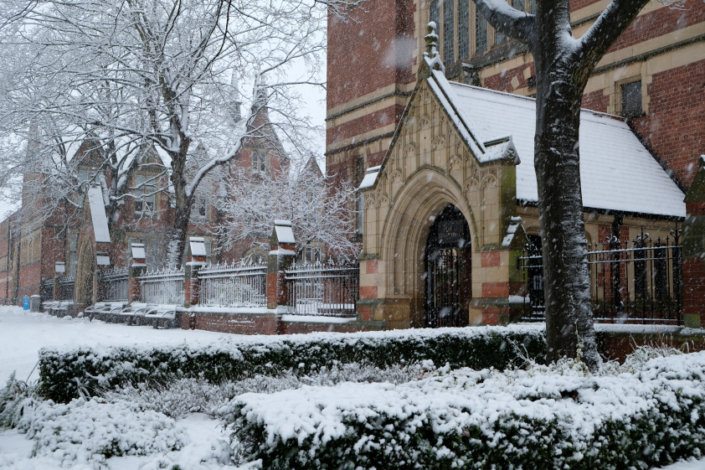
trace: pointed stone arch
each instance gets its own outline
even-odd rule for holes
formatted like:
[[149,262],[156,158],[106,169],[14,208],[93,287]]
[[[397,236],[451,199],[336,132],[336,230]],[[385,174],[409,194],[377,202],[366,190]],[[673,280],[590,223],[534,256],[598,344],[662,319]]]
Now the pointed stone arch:
[[423,310],[424,296],[423,282],[425,246],[433,219],[450,203],[460,209],[470,228],[471,240],[474,239],[475,226],[472,211],[464,196],[462,189],[457,183],[442,172],[431,168],[423,168],[409,178],[393,202],[380,233],[378,263],[383,265],[386,273],[384,285],[379,287],[379,296],[388,299],[395,299],[384,307],[386,316],[385,321],[392,327],[424,327],[424,314]]

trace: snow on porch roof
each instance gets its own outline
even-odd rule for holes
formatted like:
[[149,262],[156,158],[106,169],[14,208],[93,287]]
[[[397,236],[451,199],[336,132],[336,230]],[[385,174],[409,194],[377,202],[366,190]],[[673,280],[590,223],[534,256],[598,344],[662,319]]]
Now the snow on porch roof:
[[[634,134],[622,118],[582,109],[580,131],[581,176],[583,203],[586,208],[613,210],[637,213],[685,217],[684,194]],[[453,109],[446,106],[448,112],[454,114],[458,112],[461,119],[475,137],[485,142],[511,135],[520,160],[516,173],[517,199],[532,202],[538,200],[537,186],[533,158],[536,110],[533,99],[447,81],[440,72],[435,71],[429,81],[435,81],[451,101]],[[471,148],[477,146],[468,142]]]

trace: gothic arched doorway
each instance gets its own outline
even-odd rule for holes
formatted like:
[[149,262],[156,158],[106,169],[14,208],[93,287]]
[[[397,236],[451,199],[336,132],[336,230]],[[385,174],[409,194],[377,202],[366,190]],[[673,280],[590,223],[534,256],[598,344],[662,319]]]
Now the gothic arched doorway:
[[455,205],[447,205],[431,226],[425,250],[425,283],[426,287],[425,312],[425,327],[467,326],[468,322],[468,304],[471,299],[471,256],[470,231],[466,220],[460,210]]

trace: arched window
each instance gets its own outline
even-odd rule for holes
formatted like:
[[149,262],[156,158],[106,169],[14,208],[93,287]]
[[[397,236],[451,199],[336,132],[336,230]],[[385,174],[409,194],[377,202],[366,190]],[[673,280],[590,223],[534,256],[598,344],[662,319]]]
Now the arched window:
[[[507,37],[499,31],[495,31],[488,27],[486,19],[479,13],[471,0],[432,0],[430,4],[429,19],[437,24],[443,62],[448,65],[486,51],[493,46],[501,45],[507,41]],[[534,12],[536,0],[508,0],[509,5],[521,11],[527,11],[527,2],[530,12]]]

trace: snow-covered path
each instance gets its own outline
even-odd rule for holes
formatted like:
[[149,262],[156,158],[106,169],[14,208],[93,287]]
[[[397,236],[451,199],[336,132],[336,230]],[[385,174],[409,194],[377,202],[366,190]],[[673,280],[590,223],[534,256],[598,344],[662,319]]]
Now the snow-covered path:
[[[56,318],[43,313],[33,313],[23,310],[19,307],[0,307],[0,387],[4,385],[11,372],[16,371],[17,380],[26,380],[37,362],[39,350],[44,347],[91,346],[130,346],[138,344],[159,345],[163,344],[198,343],[216,341],[224,337],[232,338],[235,336],[196,330],[196,331],[176,329],[159,330],[146,326],[130,326],[119,324],[112,324],[96,321],[92,322],[87,319]],[[39,378],[36,368],[32,373],[31,380]]]

